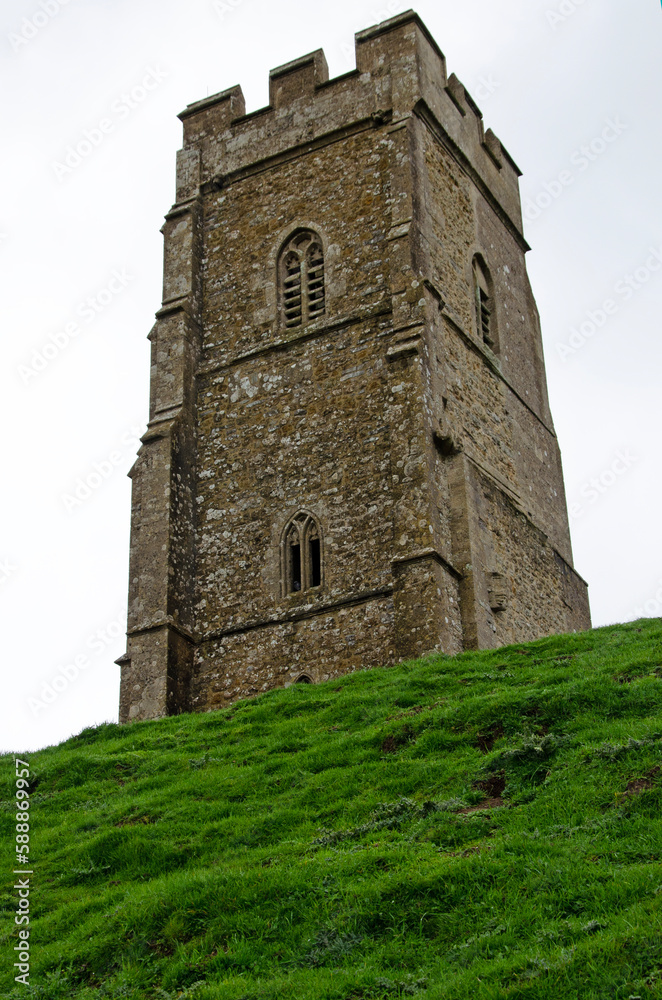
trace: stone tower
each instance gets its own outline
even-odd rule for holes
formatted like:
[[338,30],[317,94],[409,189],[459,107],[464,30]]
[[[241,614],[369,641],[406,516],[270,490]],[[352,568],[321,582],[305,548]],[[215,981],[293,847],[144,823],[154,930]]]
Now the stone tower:
[[183,112],[184,148],[178,155],[176,203],[166,217],[163,303],[152,331],[150,420],[134,470],[127,654],[122,657],[121,721],[221,707],[238,698],[301,680],[317,681],[366,667],[387,665],[435,649],[453,653],[590,627],[586,585],[573,569],[560,455],[548,403],[539,319],[526,272],[517,167],[457,77],[447,76],[444,56],[415,12],[409,12],[356,35],[357,69],[331,81],[321,49],[270,72],[270,106],[247,115],[239,86],[191,105]]

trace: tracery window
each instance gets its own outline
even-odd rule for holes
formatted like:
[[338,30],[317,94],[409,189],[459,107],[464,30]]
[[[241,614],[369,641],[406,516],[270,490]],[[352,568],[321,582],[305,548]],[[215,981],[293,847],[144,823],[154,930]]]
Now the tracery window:
[[477,254],[473,262],[473,273],[478,333],[481,338],[490,348],[495,349],[497,344],[495,315],[492,282],[489,271],[481,257]]
[[287,525],[283,534],[281,546],[281,570],[283,595],[305,591],[322,586],[322,557],[320,529],[315,518],[307,512],[301,511],[295,515]]
[[281,308],[284,324],[288,328],[293,328],[314,320],[325,314],[326,305],[324,255],[321,240],[313,231],[307,230],[297,232],[291,237],[282,250],[279,265],[279,279],[281,291]]

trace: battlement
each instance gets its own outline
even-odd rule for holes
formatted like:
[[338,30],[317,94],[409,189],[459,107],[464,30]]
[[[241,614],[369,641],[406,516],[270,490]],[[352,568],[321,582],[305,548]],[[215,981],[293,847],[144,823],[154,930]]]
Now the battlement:
[[371,125],[382,128],[414,116],[423,121],[474,178],[497,201],[520,234],[522,229],[518,179],[521,172],[493,131],[484,129],[481,111],[455,75],[447,76],[445,57],[420,17],[411,10],[355,35],[356,69],[330,80],[326,59],[321,49],[271,70],[269,78],[269,106],[247,114],[240,85],[191,104],[179,116],[184,126],[184,149],[179,153],[177,202],[193,198],[204,183],[222,186],[224,180],[262,162],[285,155],[289,150],[323,141],[325,137]]

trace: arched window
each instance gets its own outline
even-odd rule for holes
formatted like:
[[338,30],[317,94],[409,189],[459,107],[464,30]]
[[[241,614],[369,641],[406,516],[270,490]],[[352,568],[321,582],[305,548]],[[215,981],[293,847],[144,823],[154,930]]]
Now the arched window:
[[481,256],[475,255],[473,263],[473,275],[478,333],[485,344],[495,351],[497,345],[496,326],[493,292],[493,286],[489,271]]
[[281,252],[279,264],[279,281],[281,292],[281,312],[285,327],[293,328],[314,320],[325,314],[325,285],[324,256],[321,240],[314,232],[307,230],[295,233],[288,241]]
[[289,522],[283,533],[281,545],[281,571],[283,595],[310,590],[322,586],[322,555],[320,530],[314,516],[302,510]]
[[295,684],[312,684],[313,682],[310,676],[306,674],[302,674],[296,679]]

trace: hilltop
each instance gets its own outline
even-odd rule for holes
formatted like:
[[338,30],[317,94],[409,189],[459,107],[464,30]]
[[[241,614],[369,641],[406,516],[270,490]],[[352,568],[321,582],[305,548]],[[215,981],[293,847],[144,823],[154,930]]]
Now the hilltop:
[[[383,1000],[409,996],[427,1000],[628,1000],[662,998],[662,620],[646,620],[484,652],[429,659],[358,673],[321,685],[298,685],[235,704],[225,711],[86,730],[62,744],[31,755],[32,958],[30,988],[13,983],[16,892],[5,882],[1,998],[149,1000]],[[14,759],[2,757],[4,797],[0,821],[5,845],[14,838]]]

